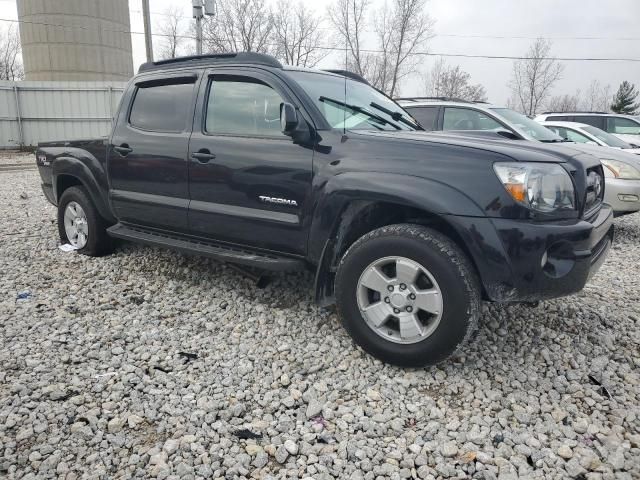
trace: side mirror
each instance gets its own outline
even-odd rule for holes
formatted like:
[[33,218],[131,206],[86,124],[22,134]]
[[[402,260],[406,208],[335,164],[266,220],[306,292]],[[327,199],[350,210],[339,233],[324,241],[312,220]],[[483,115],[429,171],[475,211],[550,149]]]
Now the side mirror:
[[284,134],[290,136],[292,135],[298,125],[298,119],[297,114],[295,108],[292,104],[288,103],[282,103],[280,109],[280,113],[281,129]]
[[511,131],[506,129],[500,129],[496,131],[497,134],[505,138],[512,140],[519,140],[520,138],[518,135]]

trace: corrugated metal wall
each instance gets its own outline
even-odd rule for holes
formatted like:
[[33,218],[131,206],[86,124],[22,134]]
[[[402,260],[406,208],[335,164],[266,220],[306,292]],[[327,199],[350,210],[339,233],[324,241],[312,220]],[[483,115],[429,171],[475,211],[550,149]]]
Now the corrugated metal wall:
[[126,84],[125,82],[61,82],[27,81],[16,82],[0,81],[0,148],[17,148],[22,145],[30,146],[42,141],[92,138],[109,135],[111,127],[111,120],[116,111],[119,100]]

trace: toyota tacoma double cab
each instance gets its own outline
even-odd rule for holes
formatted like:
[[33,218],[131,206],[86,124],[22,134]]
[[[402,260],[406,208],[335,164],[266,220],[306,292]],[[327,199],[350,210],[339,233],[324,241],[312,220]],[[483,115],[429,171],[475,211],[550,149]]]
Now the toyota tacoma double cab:
[[41,143],[35,153],[45,195],[58,209],[59,238],[82,254],[97,256],[110,252],[113,237],[266,269],[284,271],[310,269],[315,272],[315,297],[321,306],[336,304],[344,328],[363,349],[383,361],[403,366],[420,366],[439,362],[461,348],[472,333],[481,312],[481,302],[532,302],[579,292],[604,260],[613,238],[612,210],[604,201],[603,168],[596,158],[574,150],[496,140],[425,132],[406,111],[359,76],[343,70],[324,71],[282,66],[275,58],[253,52],[188,57],[143,64],[123,93],[109,138]]

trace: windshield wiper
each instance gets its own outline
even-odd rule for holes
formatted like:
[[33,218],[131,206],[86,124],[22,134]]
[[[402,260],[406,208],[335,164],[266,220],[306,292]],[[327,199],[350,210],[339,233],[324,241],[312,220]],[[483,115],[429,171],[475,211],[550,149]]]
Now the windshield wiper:
[[546,140],[546,139],[544,140],[540,140],[541,142],[546,143],[568,143],[566,142],[572,143],[574,143],[567,139],[550,139]]
[[415,122],[412,121],[400,112],[391,110],[385,107],[374,102],[370,102],[370,106],[385,113],[393,118],[393,120],[401,122],[413,128],[417,129],[422,130],[421,126]]
[[318,101],[332,103],[355,112],[363,114],[380,123],[392,126],[394,128],[397,130],[401,130],[401,127],[390,121],[366,109],[356,105],[351,105],[341,101],[327,97],[321,96]]

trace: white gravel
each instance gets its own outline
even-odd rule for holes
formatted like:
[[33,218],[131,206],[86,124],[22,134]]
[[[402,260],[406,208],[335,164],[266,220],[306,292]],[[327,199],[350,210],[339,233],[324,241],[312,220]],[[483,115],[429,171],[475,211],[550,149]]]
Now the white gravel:
[[[544,303],[537,307],[485,305],[479,331],[463,356],[431,369],[405,370],[384,365],[359,351],[340,327],[336,315],[313,305],[311,275],[280,275],[264,290],[222,263],[125,243],[111,257],[91,258],[59,251],[54,208],[43,199],[36,170],[0,172],[0,477],[13,478],[275,478],[354,479],[447,478],[502,479],[523,478],[640,479],[640,214],[617,219],[617,241],[604,267],[581,294]],[[5,156],[0,163],[33,162],[33,157]]]

